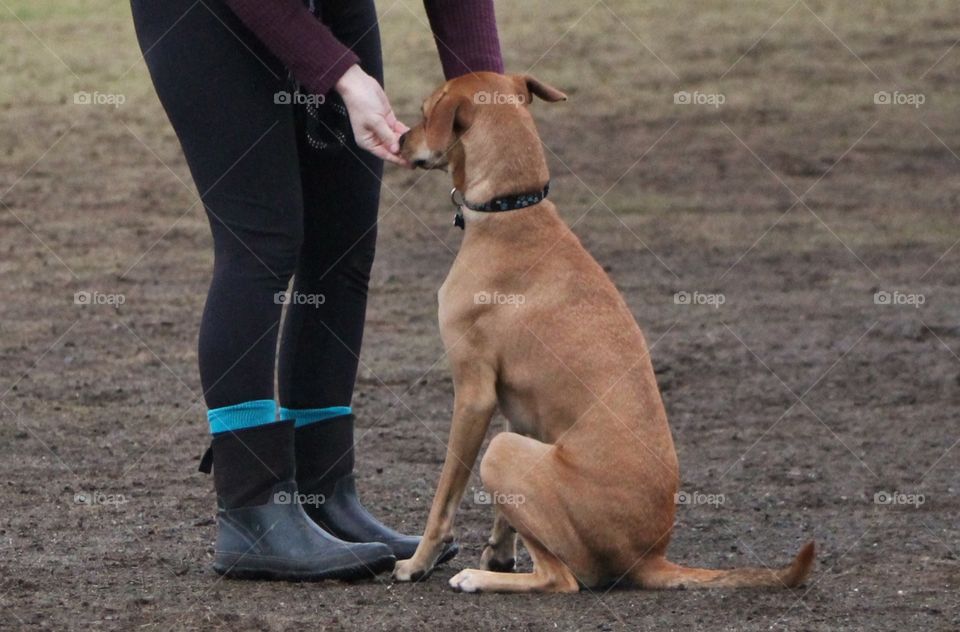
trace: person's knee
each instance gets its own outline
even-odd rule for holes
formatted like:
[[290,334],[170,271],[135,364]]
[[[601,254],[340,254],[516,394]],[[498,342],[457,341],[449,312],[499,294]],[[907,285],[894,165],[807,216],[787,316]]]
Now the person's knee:
[[313,286],[320,284],[336,283],[352,288],[365,289],[368,284],[375,256],[377,235],[376,225],[364,231],[346,235],[332,243],[329,239],[319,240],[310,240],[304,245],[297,272],[299,282]]
[[[262,213],[263,220],[254,222],[246,221],[241,217],[209,214],[214,241],[215,265],[218,270],[254,279],[268,278],[285,287],[296,269],[304,239],[303,226],[296,213]],[[286,214],[293,215],[288,220],[281,219]]]

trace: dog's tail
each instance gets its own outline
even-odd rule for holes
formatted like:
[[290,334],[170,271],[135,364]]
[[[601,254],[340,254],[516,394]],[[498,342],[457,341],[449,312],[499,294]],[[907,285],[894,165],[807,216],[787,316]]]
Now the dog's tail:
[[684,567],[673,563],[662,557],[652,559],[638,569],[634,577],[635,581],[643,587],[653,589],[718,588],[761,587],[776,587],[791,588],[801,585],[807,578],[811,572],[815,556],[815,544],[812,540],[802,548],[790,565],[778,569],[756,568],[743,568],[724,570],[719,570]]

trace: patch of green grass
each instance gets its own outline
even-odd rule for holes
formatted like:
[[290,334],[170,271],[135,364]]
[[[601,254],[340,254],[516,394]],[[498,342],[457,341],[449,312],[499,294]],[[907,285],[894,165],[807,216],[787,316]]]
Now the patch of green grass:
[[[608,0],[595,4],[563,0],[528,0],[496,4],[507,69],[532,73],[570,93],[568,104],[533,106],[544,141],[550,145],[557,195],[585,209],[595,200],[587,189],[602,193],[675,122],[677,127],[605,196],[609,207],[623,217],[722,217],[723,213],[775,214],[783,211],[784,190],[762,162],[798,192],[803,192],[875,122],[880,122],[816,187],[811,196],[826,212],[874,212],[878,228],[905,238],[952,239],[953,231],[943,210],[956,187],[950,177],[960,165],[943,145],[960,155],[960,131],[952,124],[960,99],[950,82],[960,66],[960,46],[947,53],[960,27],[960,17],[950,3],[937,1],[852,3],[844,0],[720,0],[709,3],[681,3],[665,0]],[[169,125],[155,97],[134,36],[128,3],[123,0],[4,0],[0,7],[0,37],[4,44],[0,89],[0,107],[6,124],[0,130],[0,168],[21,174],[57,138],[55,131],[79,123],[80,134],[58,148],[64,165],[84,164],[90,142],[104,146],[118,138],[129,140],[124,123],[151,143],[170,140]],[[420,102],[443,78],[421,0],[379,3],[388,93],[401,120],[416,123]],[[877,108],[872,97],[879,90],[922,91],[928,99],[923,108]],[[127,104],[116,110],[73,107],[73,95],[80,91],[124,94]],[[727,102],[718,109],[677,106],[672,96],[680,90],[724,94]],[[403,192],[403,174],[388,169],[387,184]],[[689,221],[689,228],[711,238],[707,221]],[[438,175],[425,179],[421,186],[443,190]],[[917,186],[919,178],[930,178],[930,186]]]
[[0,6],[0,22],[30,22],[65,19],[99,20],[108,17],[117,17],[129,14],[129,3],[124,1],[107,0],[5,0]]

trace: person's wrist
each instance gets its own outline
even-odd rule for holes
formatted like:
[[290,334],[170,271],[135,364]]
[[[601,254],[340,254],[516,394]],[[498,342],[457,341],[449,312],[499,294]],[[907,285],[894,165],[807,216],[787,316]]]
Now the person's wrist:
[[352,64],[337,81],[334,87],[341,97],[347,97],[362,81],[364,72],[358,64]]

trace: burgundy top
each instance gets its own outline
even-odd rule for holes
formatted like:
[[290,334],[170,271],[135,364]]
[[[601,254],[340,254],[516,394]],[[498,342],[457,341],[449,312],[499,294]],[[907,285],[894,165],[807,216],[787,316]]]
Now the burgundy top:
[[[345,45],[336,39],[330,29],[310,13],[301,0],[226,0],[227,4],[241,20],[291,72],[295,79],[316,94],[326,94],[352,64],[358,63],[358,57]],[[471,72],[482,71],[504,72],[496,26],[493,0],[423,0],[438,49],[444,73],[447,79]]]

